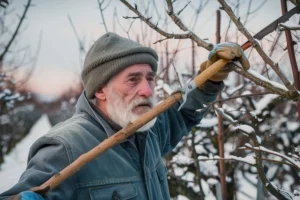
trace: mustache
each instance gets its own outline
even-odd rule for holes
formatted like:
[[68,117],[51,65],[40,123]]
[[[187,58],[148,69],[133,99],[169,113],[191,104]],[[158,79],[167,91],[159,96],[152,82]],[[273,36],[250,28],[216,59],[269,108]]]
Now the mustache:
[[153,98],[149,97],[151,98],[147,98],[137,97],[135,98],[130,102],[128,106],[129,110],[132,110],[134,107],[142,105],[148,106],[152,108],[154,104],[154,102]]

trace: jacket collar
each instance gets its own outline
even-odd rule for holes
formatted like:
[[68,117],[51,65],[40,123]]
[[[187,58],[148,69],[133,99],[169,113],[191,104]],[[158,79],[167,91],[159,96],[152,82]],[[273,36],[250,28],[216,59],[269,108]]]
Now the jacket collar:
[[85,91],[83,91],[78,100],[76,106],[76,113],[80,113],[83,112],[88,114],[89,115],[102,126],[104,130],[108,137],[112,136],[115,132],[111,127],[107,121],[98,113],[100,111],[96,111],[91,104],[93,104],[87,98],[85,94]]

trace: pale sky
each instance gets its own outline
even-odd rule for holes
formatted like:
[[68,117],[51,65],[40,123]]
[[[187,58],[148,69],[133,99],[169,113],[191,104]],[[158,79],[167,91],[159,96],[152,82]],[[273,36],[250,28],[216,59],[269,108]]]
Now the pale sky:
[[[43,34],[41,48],[35,70],[30,81],[30,85],[39,85],[39,91],[49,95],[54,95],[62,92],[62,89],[74,83],[80,73],[83,64],[79,54],[79,49],[77,41],[68,19],[68,15],[71,17],[81,39],[85,38],[85,45],[86,49],[99,37],[106,32],[102,23],[101,17],[96,0],[50,0],[31,0],[35,6],[30,8],[20,40],[21,42],[20,46],[32,45],[31,50],[32,55],[36,49],[40,31]],[[263,6],[255,15],[250,16],[250,20],[247,28],[254,33],[258,31],[281,15],[280,1],[268,0]],[[219,5],[217,1],[211,0],[205,9],[201,13],[196,27],[194,31],[200,38],[207,38],[214,43],[215,33],[215,12]],[[104,12],[104,14],[109,31],[114,31],[112,22],[114,10],[116,8],[120,22],[127,30],[130,25],[131,20],[123,19],[123,16],[136,16],[132,12],[127,9],[121,2],[114,0]],[[140,32],[141,23],[136,19],[129,35],[134,38],[134,34]],[[10,5],[18,10],[22,9],[27,0],[16,0]],[[222,29],[224,33],[228,25],[226,13],[222,12]],[[189,23],[191,19],[190,12],[186,11],[180,15],[185,23]],[[205,50],[201,50],[197,62],[202,62],[206,57],[208,52]],[[127,34],[121,29],[119,24],[115,24],[116,32],[121,35],[127,38]],[[164,17],[164,5],[157,3],[160,10],[160,14]],[[167,28],[169,32],[178,32],[178,29],[171,25]],[[240,13],[244,13],[248,3],[244,3],[241,9]],[[253,8],[260,4],[262,0],[253,0],[254,3]],[[141,0],[136,3],[142,9],[143,0]],[[198,0],[194,0],[191,4],[195,6],[198,5]],[[153,16],[153,21],[156,22],[155,14],[148,14],[148,16]],[[182,44],[182,48],[189,48],[190,42],[186,47]],[[155,38],[151,38],[151,43],[155,42]],[[184,58],[179,56],[179,60],[182,62]],[[184,6],[187,1],[175,1],[182,2]],[[10,19],[15,20],[15,15]],[[174,41],[174,47],[178,44]],[[239,2],[249,2],[241,0]],[[163,2],[161,0],[155,2]],[[134,1],[130,1],[132,5]],[[232,0],[230,2],[237,2]]]

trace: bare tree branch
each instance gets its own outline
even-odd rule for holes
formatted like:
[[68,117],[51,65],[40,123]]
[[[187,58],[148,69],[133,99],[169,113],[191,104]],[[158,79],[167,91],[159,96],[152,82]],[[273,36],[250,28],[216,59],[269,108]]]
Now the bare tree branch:
[[277,87],[279,86],[277,83],[273,82],[270,81],[265,78],[265,81],[264,78],[265,77],[259,76],[259,78],[255,72],[256,71],[250,70],[246,71],[242,69],[242,68],[230,63],[229,63],[232,68],[233,66],[233,69],[235,72],[240,74],[246,78],[250,79],[252,81],[257,85],[261,86],[273,92],[274,93],[286,98],[290,99],[294,101],[295,101],[299,100],[299,96],[298,92],[296,93],[291,93],[286,89],[282,87]]
[[[192,5],[191,7],[195,10],[195,16],[192,17],[195,17],[193,23],[192,27],[191,25],[193,31],[195,27],[198,20],[199,15],[203,8],[207,5],[209,1],[207,0],[203,3],[203,1],[201,0],[199,4],[198,8],[194,8]],[[191,5],[191,3],[189,4]]]
[[[296,167],[292,164],[287,162],[280,161],[282,160],[277,160],[265,158],[259,158],[255,157],[255,159],[258,159],[270,162],[275,163],[280,165],[284,164],[288,165],[292,167]],[[248,148],[250,149],[248,150],[254,150],[252,149]]]
[[0,7],[7,8],[5,7],[9,4],[8,0],[0,0]]
[[293,86],[287,78],[283,73],[279,67],[277,62],[276,64],[263,50],[257,41],[258,40],[255,40],[249,32],[243,25],[240,21],[240,19],[236,17],[231,8],[224,0],[218,0],[222,7],[226,12],[231,19],[235,24],[240,32],[242,32],[251,43],[253,47],[254,47],[265,62],[269,64],[276,73],[281,80],[284,84],[290,91],[290,92],[294,94],[298,93],[294,86]]
[[72,20],[70,16],[68,14],[68,18],[71,25],[74,33],[78,42],[80,51],[84,53],[86,53],[85,47],[84,47],[83,43],[79,37],[75,27]]
[[25,79],[21,80],[18,82],[16,83],[18,84],[17,87],[18,88],[22,87],[30,78],[33,72],[36,67],[36,65],[39,55],[41,47],[43,34],[44,33],[40,32],[39,37],[38,44],[34,59],[34,63],[33,63],[31,68],[25,77]]
[[264,95],[271,94],[271,92],[263,92],[261,93],[249,94],[234,96],[235,97],[231,97],[224,99],[217,100],[213,102],[211,102],[211,104],[215,104],[217,103],[224,102],[232,100],[239,98],[246,98],[256,96],[260,96]]
[[[103,13],[105,9],[104,7],[103,9],[103,5],[105,1],[106,0],[100,1],[102,0],[97,0],[101,16],[103,24],[105,28],[105,29],[107,33],[108,31],[105,20]],[[110,4],[110,0],[108,4],[106,7]]]
[[263,0],[265,1],[262,1],[260,5],[259,5],[254,9],[251,11],[249,9],[249,14],[252,14],[259,10],[267,1],[268,0]]
[[121,2],[125,5],[136,14],[138,15],[141,20],[142,20],[147,24],[153,29],[162,35],[169,39],[171,38],[176,39],[191,39],[195,41],[198,45],[208,50],[210,50],[214,47],[213,46],[212,44],[205,41],[198,37],[197,35],[190,31],[190,32],[183,34],[176,34],[168,33],[162,30],[156,25],[155,25],[149,20],[150,19],[145,17],[137,10],[137,6],[134,7],[125,0],[121,0]]
[[1,53],[0,58],[0,66],[1,64],[2,63],[5,56],[9,49],[16,37],[24,20],[28,10],[31,5],[31,0],[28,0],[27,5],[26,3],[25,8],[17,26],[8,43],[4,49],[5,50]]
[[180,29],[184,31],[188,31],[187,27],[186,27],[180,19],[181,18],[178,18],[174,12],[173,5],[171,1],[172,0],[165,0],[167,1],[168,11],[169,12],[167,12],[170,17],[173,21]]
[[[288,200],[288,198],[280,192],[279,188],[275,188],[274,186],[267,178],[263,168],[262,157],[261,152],[263,151],[254,151],[255,154],[257,158],[256,161],[256,168],[260,179],[267,190],[273,195],[277,198],[282,200],[286,199]],[[241,130],[239,131],[241,131],[249,136],[253,142],[255,147],[252,147],[255,149],[261,149],[260,147],[260,143],[257,138],[254,131],[250,132],[251,133]],[[252,145],[246,145],[247,148],[252,148],[251,146]]]
[[[246,149],[256,151],[258,151],[274,155],[282,158],[288,162],[289,163],[283,162],[280,164],[288,164],[294,167],[299,171],[300,171],[300,165],[296,165],[295,162],[292,161],[292,159],[287,159],[287,157],[276,152],[276,153],[272,151],[265,148],[255,147],[245,146],[247,147],[241,149]],[[256,158],[262,160],[267,160],[267,159],[260,158]],[[269,159],[268,159],[269,162],[271,160]]]
[[192,2],[190,1],[177,13],[178,17],[184,9]]
[[300,26],[299,25],[293,26],[288,26],[282,23],[279,24],[279,29],[280,31],[291,30],[300,30]]
[[161,19],[161,17],[156,4],[155,1],[156,0],[152,0],[155,11],[159,19]]

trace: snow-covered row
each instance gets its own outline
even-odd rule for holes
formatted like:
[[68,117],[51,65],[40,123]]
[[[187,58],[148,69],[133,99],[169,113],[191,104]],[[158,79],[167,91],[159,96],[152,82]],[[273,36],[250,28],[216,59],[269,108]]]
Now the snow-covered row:
[[4,157],[5,161],[0,167],[0,193],[1,193],[12,187],[18,180],[22,173],[25,169],[26,168],[27,158],[30,146],[32,145],[34,141],[44,134],[50,130],[51,126],[49,121],[47,115],[42,115],[41,117],[35,124],[31,129],[31,130],[27,136],[19,143],[17,145],[11,153]]

